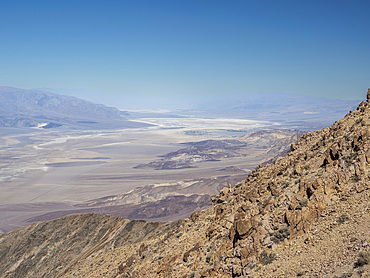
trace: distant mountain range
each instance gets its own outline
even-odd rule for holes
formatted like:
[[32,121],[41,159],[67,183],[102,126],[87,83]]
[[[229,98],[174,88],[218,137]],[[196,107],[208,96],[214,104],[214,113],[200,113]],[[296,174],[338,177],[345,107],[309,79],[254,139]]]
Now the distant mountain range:
[[[168,112],[159,116],[164,117],[173,117],[174,114],[182,116],[221,118],[233,118],[272,121],[281,123],[281,128],[313,130],[329,126],[333,122],[337,119],[344,117],[346,113],[356,107],[360,100],[351,100],[329,99],[322,97],[316,97],[277,92],[269,93],[229,93],[217,95],[143,95],[133,94],[117,95],[105,94],[94,91],[82,89],[48,89],[46,90],[56,93],[72,95],[107,105],[112,105],[121,109],[129,110],[131,115],[139,117],[158,117],[158,111],[163,111],[168,110]],[[145,113],[140,113],[132,112],[132,110],[145,110]],[[148,113],[148,111],[156,111],[156,113]]]
[[[251,119],[256,120],[278,122],[281,128],[309,130],[318,129],[329,126],[335,120],[342,117],[349,111],[355,108],[360,100],[341,100],[281,93],[235,93],[207,96],[196,96],[192,95],[184,96],[173,95],[169,96],[137,95],[110,95],[82,89],[55,89],[47,88],[27,90],[10,87],[0,87],[0,126],[36,127],[41,124],[45,128],[54,128],[60,125],[77,128],[101,128],[134,127],[143,125],[143,123],[132,122],[135,118],[168,117],[221,118]],[[130,114],[117,109],[129,110]],[[146,111],[140,113],[134,110]]]
[[66,127],[79,129],[92,128],[115,128],[136,127],[144,125],[144,124],[127,120],[129,114],[116,108],[94,103],[71,96],[61,95],[39,90],[27,90],[10,87],[0,87],[0,127],[30,127],[49,128]]
[[203,100],[196,105],[194,110],[197,114],[211,117],[216,115],[228,118],[251,119],[278,122],[287,127],[292,128],[292,127],[302,129],[305,127],[309,130],[322,128],[328,126],[337,119],[345,116],[350,110],[355,109],[360,100],[349,100],[329,99],[322,97],[317,97],[297,95],[277,92],[278,93],[254,93],[250,94],[242,93],[235,93],[215,96],[207,100]]

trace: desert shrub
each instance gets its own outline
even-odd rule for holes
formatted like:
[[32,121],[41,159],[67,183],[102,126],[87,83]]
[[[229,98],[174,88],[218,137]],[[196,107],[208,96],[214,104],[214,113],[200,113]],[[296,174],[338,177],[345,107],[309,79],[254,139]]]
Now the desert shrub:
[[308,203],[308,199],[306,198],[302,198],[296,208],[296,209],[301,210],[303,206],[304,207],[307,207]]
[[235,187],[236,188],[238,188],[242,186],[243,184],[244,183],[240,182],[236,184]]
[[363,269],[359,269],[357,272],[357,273],[361,278],[364,273],[366,271]]
[[271,239],[274,243],[278,243],[284,240],[284,239],[289,237],[290,233],[290,231],[288,227],[284,227],[280,229],[274,234],[274,235]]
[[359,255],[357,262],[355,263],[355,267],[361,267],[367,264],[369,264],[370,260],[370,252],[360,252]]
[[344,156],[344,159],[347,165],[348,166],[354,163],[354,159],[356,159],[356,157],[357,157],[355,153],[351,153],[351,154]]
[[276,255],[273,253],[268,254],[266,251],[263,251],[260,257],[260,258],[259,262],[263,265],[266,265],[271,263],[276,259]]
[[356,120],[356,124],[360,124],[362,122],[363,118],[359,118]]
[[351,155],[347,155],[349,156],[345,156],[344,159],[347,165],[348,166],[354,163],[353,162]]
[[324,172],[325,171],[321,168],[322,169],[319,169],[317,174],[318,176],[322,176]]
[[342,215],[337,219],[337,223],[342,224],[348,220],[349,219],[348,216],[343,214],[344,215]]
[[282,184],[282,189],[284,189],[288,187],[290,183],[291,182],[287,181],[286,182]]
[[356,120],[356,124],[360,125],[361,126],[366,126],[367,123],[366,122],[363,118],[360,118]]
[[125,231],[130,232],[133,228],[135,225],[137,221],[135,220],[130,220],[132,221],[128,222],[124,228]]
[[355,182],[359,182],[361,179],[362,178],[356,175],[354,175],[353,177],[352,175],[352,180]]

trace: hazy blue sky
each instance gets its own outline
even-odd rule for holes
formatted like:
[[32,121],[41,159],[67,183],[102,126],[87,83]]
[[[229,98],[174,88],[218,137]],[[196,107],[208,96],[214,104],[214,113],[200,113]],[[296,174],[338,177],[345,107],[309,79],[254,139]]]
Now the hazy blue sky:
[[247,1],[176,1],[134,1],[26,0],[0,0],[0,85],[27,88],[45,87],[60,88],[83,88],[115,94],[215,94],[241,92],[281,92],[338,98],[363,99],[370,84],[370,1],[324,1]]

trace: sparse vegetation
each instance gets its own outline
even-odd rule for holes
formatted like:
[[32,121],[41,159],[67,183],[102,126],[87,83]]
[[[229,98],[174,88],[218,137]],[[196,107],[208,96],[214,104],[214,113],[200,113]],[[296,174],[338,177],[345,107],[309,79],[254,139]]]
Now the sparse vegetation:
[[268,253],[265,251],[264,250],[260,256],[260,261],[259,259],[260,264],[265,265],[272,263],[276,258],[276,255],[273,253]]
[[344,157],[344,159],[347,164],[347,166],[348,166],[354,163],[354,159],[356,158],[356,154],[354,153],[352,153]]
[[356,124],[360,125],[361,126],[366,126],[367,124],[365,119],[361,118],[360,118],[356,120]]
[[297,207],[295,208],[299,210],[300,210],[304,207],[307,207],[308,203],[308,199],[306,198],[302,198],[299,203]]
[[355,264],[355,267],[361,267],[365,265],[369,264],[370,260],[370,252],[360,252],[358,256],[358,259]]
[[353,175],[351,179],[352,179],[353,182],[359,182],[361,179],[362,178],[357,175]]
[[288,227],[284,227],[280,229],[273,235],[274,236],[270,239],[275,243],[278,243],[284,240],[284,239],[289,237],[290,233],[290,231]]
[[348,216],[346,215],[342,215],[337,219],[337,223],[342,224],[349,220]]
[[318,171],[317,175],[319,176],[319,177],[323,175],[324,171],[324,169],[320,168]]
[[290,184],[289,180],[288,182],[287,180],[284,184],[283,182],[282,189],[288,188],[288,187]]

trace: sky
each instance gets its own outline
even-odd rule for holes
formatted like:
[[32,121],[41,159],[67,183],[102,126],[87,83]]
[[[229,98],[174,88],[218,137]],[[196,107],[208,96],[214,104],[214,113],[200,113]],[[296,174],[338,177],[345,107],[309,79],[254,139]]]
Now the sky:
[[0,0],[0,86],[11,86],[28,89],[33,88],[84,88],[112,95],[180,95],[208,95],[234,93],[278,92],[346,99],[363,99],[370,85],[370,1],[347,1],[335,0],[305,1],[243,1],[191,0],[183,1],[99,0]]

